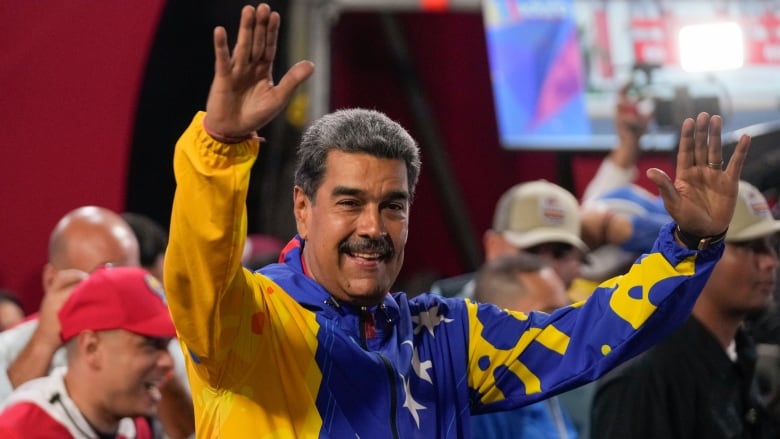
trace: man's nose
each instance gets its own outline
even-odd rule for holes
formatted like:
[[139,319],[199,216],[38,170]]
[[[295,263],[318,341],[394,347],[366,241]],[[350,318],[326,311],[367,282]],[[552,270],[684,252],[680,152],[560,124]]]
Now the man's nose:
[[384,223],[382,219],[381,213],[378,208],[365,208],[360,216],[357,233],[361,236],[372,237],[378,237],[383,235],[385,231],[384,228]]
[[166,372],[172,371],[174,367],[174,363],[173,358],[170,352],[167,347],[159,349],[158,354],[157,360],[156,362],[158,367],[163,368]]

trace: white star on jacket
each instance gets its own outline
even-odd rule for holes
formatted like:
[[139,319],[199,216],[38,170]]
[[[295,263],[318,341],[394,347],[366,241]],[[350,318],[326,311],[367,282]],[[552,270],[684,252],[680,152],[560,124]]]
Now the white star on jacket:
[[428,382],[432,384],[432,380],[428,372],[428,369],[432,368],[432,361],[428,360],[420,362],[418,351],[416,347],[413,350],[412,363],[412,367],[414,371],[419,378]]
[[410,389],[409,384],[409,380],[402,375],[401,376],[404,384],[405,398],[403,406],[408,409],[415,422],[418,429],[420,428],[419,421],[419,414],[417,413],[419,410],[423,410],[427,408],[413,399]]
[[[412,316],[412,321],[415,325],[414,330],[414,335],[419,335],[424,326],[430,335],[434,338],[434,328],[443,323],[449,323],[455,320],[443,317],[445,316],[438,316],[439,308],[437,304],[418,314]],[[420,418],[419,411],[427,409],[427,407],[416,401],[411,393],[410,386],[410,380],[406,378],[403,374],[399,374],[404,384],[405,397],[403,407],[408,409],[415,422],[418,429],[420,428]],[[418,378],[427,382],[433,384],[432,379],[428,371],[433,367],[432,360],[420,361],[418,349],[412,345],[411,341],[407,341],[412,349],[411,367]]]
[[453,319],[449,319],[438,315],[438,304],[425,311],[421,312],[417,315],[412,317],[412,321],[415,325],[414,332],[415,335],[419,334],[422,328],[425,327],[431,336],[434,336],[433,329],[443,322],[448,323],[453,321]]

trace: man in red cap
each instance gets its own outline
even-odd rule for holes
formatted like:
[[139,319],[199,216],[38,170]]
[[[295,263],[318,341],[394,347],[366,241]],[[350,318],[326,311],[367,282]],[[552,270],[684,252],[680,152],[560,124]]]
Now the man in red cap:
[[124,439],[152,438],[152,432],[144,417],[155,415],[160,397],[159,386],[171,374],[173,363],[167,348],[169,342],[176,334],[159,281],[145,270],[133,267],[99,268],[78,285],[58,313],[61,329],[61,337],[67,350],[67,368],[56,369],[48,376],[29,381],[14,391],[5,402],[0,417],[0,437],[79,438],[110,437]]

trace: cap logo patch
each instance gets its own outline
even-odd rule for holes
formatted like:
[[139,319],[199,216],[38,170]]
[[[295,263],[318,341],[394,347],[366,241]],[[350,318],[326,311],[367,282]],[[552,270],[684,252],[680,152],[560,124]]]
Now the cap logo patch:
[[765,218],[771,218],[772,216],[767,203],[764,197],[759,193],[754,191],[750,191],[748,195],[748,199],[746,204],[749,206],[750,212],[753,216]]
[[556,226],[563,224],[565,217],[565,211],[556,198],[552,197],[541,198],[541,213],[542,221],[546,224]]
[[167,307],[167,302],[165,294],[162,285],[158,279],[150,274],[144,276],[145,282],[150,291],[160,298],[160,299]]

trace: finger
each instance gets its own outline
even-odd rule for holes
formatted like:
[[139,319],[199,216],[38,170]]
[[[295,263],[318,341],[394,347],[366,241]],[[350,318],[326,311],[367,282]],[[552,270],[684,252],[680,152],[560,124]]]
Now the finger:
[[70,289],[88,277],[89,274],[83,271],[74,269],[64,269],[57,272],[52,282],[51,287],[52,290],[57,290]]
[[713,115],[710,119],[709,130],[708,154],[707,163],[722,163],[723,161],[721,138],[722,126],[722,121],[721,117],[717,115]]
[[696,117],[694,136],[694,164],[698,166],[706,166],[708,155],[708,138],[710,117],[708,113],[702,112]]
[[694,165],[694,120],[690,118],[686,118],[683,122],[681,129],[680,139],[677,158],[677,174],[679,175],[682,170],[689,168]]
[[666,173],[660,169],[656,168],[651,168],[647,170],[646,175],[657,187],[662,198],[667,211],[671,213],[676,209],[672,208],[680,202],[680,197],[676,190],[672,181]]
[[251,60],[255,62],[268,59],[264,57],[266,43],[267,45],[267,31],[269,19],[271,13],[270,6],[264,3],[258,6],[255,15],[255,21],[253,31],[252,41]]
[[235,47],[233,54],[233,58],[234,64],[241,65],[248,64],[251,53],[253,33],[255,24],[255,9],[250,6],[244,6],[241,12],[240,24]]
[[225,29],[221,26],[214,29],[214,41],[215,63],[215,75],[224,75],[229,72],[230,60],[230,56],[227,41],[227,37]]
[[285,75],[281,79],[279,83],[276,87],[276,90],[283,102],[289,100],[296,88],[309,77],[310,77],[314,69],[314,64],[310,61],[300,61],[291,67]]
[[744,133],[739,140],[731,157],[725,172],[731,177],[736,180],[740,179],[741,172],[743,168],[751,142],[751,137]]
[[270,63],[275,59],[277,48],[278,34],[280,26],[280,15],[276,12],[272,12],[269,18],[268,25],[265,35],[265,46],[263,58]]

